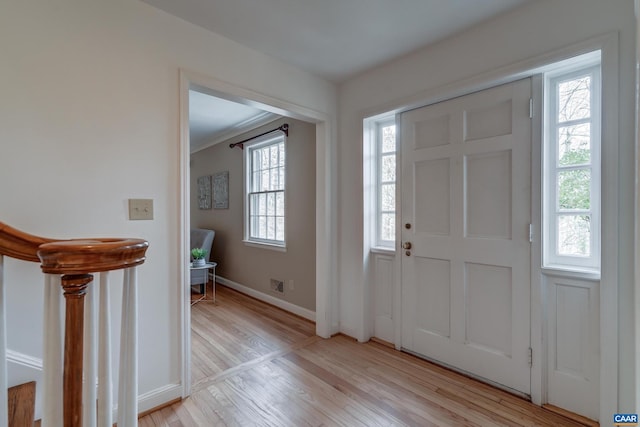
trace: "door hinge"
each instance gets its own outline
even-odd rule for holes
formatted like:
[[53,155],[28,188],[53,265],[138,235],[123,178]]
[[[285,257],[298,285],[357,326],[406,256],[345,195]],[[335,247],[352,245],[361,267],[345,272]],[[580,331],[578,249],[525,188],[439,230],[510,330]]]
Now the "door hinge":
[[532,364],[532,358],[533,352],[531,347],[529,347],[528,350],[528,364],[531,368]]
[[531,243],[533,242],[534,234],[533,228],[533,224],[529,224],[529,242]]
[[530,98],[529,103],[529,118],[532,119],[533,117],[533,106],[534,108],[533,98]]

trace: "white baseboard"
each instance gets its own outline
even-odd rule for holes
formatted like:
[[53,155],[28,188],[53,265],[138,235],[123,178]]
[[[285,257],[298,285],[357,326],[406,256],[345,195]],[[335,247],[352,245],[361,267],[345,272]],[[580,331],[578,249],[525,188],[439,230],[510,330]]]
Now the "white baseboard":
[[240,284],[220,276],[216,274],[216,281],[230,288],[277,307],[314,322],[316,321],[316,314],[315,312],[288,302]]
[[169,384],[143,394],[139,395],[138,400],[138,412],[140,413],[145,412],[158,407],[174,400],[182,397],[183,386],[176,382],[175,384]]
[[[43,371],[43,363],[42,359],[8,349],[6,357],[7,363],[15,367],[8,366],[9,370],[9,386],[20,384],[35,380],[37,382],[36,389],[36,404],[35,413],[36,419],[41,419],[41,383]],[[166,385],[138,396],[138,413],[145,412],[163,405],[174,400],[182,397],[183,386],[180,383]],[[117,419],[117,405],[114,408],[113,420]],[[114,400],[117,400],[114,395]]]

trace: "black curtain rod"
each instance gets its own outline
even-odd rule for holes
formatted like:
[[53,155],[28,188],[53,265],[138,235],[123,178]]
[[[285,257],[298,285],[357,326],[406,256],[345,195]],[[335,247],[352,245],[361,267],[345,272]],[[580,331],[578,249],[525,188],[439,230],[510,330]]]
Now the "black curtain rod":
[[228,146],[231,148],[238,146],[242,149],[244,149],[244,148],[243,144],[247,142],[260,137],[277,131],[282,131],[288,138],[288,132],[289,126],[286,122],[284,124],[277,128],[273,129],[252,137],[246,139],[235,143],[232,143]]

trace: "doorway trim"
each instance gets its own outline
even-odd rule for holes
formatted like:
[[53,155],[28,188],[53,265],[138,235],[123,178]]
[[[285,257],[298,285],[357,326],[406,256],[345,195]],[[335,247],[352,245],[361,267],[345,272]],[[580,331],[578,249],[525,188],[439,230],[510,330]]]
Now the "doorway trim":
[[189,280],[188,258],[190,219],[190,160],[189,137],[189,89],[196,88],[202,92],[221,98],[258,108],[284,116],[315,123],[316,127],[316,288],[316,334],[326,339],[336,332],[338,323],[333,308],[337,293],[335,272],[337,264],[335,213],[336,205],[336,185],[331,169],[335,162],[335,118],[326,113],[318,111],[223,81],[216,78],[183,69],[179,69],[180,92],[179,97],[179,173],[180,177],[179,194],[179,222],[180,226],[178,268],[180,280],[178,296],[180,326],[179,331],[182,398],[191,395],[191,326],[189,293],[185,285]]

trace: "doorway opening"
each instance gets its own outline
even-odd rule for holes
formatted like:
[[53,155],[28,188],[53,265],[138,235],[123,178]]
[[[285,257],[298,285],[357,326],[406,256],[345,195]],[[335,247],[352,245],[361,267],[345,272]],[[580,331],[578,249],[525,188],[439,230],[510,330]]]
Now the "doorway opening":
[[[336,327],[333,322],[330,301],[335,271],[334,251],[329,249],[334,241],[331,223],[332,197],[332,179],[328,173],[330,158],[330,118],[324,114],[227,84],[216,79],[191,74],[183,71],[181,75],[180,156],[181,182],[181,260],[180,269],[182,278],[179,293],[181,317],[181,342],[183,398],[191,394],[191,322],[189,274],[190,229],[207,225],[205,217],[214,213],[235,223],[234,227],[242,226],[246,204],[244,193],[243,164],[246,151],[228,145],[254,136],[286,122],[290,129],[287,174],[307,173],[307,177],[293,183],[290,188],[291,206],[303,196],[309,201],[304,209],[306,222],[296,224],[295,215],[288,218],[287,227],[292,237],[286,252],[260,248],[246,241],[244,233],[226,234],[217,229],[211,259],[223,267],[218,271],[234,277],[218,277],[218,282],[307,318],[316,322],[316,334],[328,338]],[[193,139],[189,127],[191,102],[195,101],[216,104],[226,112],[232,110],[249,115],[215,137],[199,136],[199,140]],[[195,193],[198,177],[216,174],[228,171],[228,208],[219,210],[201,210]],[[298,279],[297,273],[270,269],[276,264],[273,260],[285,256],[294,257],[304,252],[311,254],[311,278]],[[263,269],[264,278],[260,278],[257,285],[244,273]],[[304,248],[294,237],[305,233],[311,233]],[[271,278],[283,282],[282,289],[270,289]],[[305,266],[294,260],[285,264],[304,270]],[[241,263],[247,262],[247,252],[253,256],[251,264],[239,269]],[[297,188],[298,181],[306,185],[303,189]],[[197,144],[194,155],[190,142]],[[311,161],[311,167],[305,167],[303,163]],[[285,298],[281,295],[277,291],[284,291]],[[233,251],[227,251],[233,245]]]

